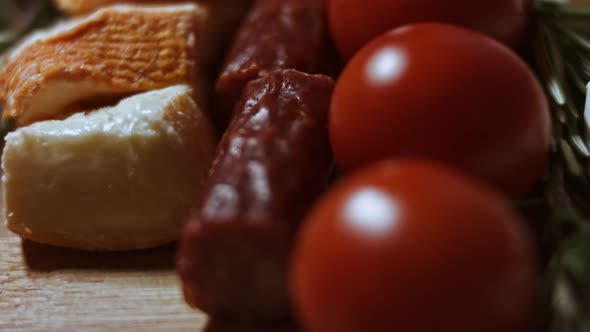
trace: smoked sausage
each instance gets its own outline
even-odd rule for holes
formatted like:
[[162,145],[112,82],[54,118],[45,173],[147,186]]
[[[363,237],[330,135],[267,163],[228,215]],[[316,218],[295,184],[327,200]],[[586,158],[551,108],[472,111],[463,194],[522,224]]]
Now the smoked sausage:
[[257,0],[254,4],[239,30],[223,66],[215,87],[216,121],[220,129],[224,128],[230,119],[235,105],[241,96],[243,87],[250,81],[272,70],[279,69],[294,69],[308,73],[323,73],[326,66],[326,56],[331,53],[326,51],[330,46],[328,29],[325,18],[324,1],[316,0]]
[[253,322],[282,320],[289,317],[289,302],[286,286],[286,277],[294,236],[305,213],[327,184],[332,164],[332,159],[327,128],[327,116],[334,82],[324,75],[311,75],[292,70],[277,70],[247,84],[230,125],[222,139],[203,189],[203,194],[190,216],[183,233],[180,245],[178,264],[186,300],[191,305],[221,319]]

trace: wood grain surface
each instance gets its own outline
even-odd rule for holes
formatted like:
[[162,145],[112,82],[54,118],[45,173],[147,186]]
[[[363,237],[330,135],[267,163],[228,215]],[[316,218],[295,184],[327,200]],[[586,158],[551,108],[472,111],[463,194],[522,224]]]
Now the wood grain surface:
[[22,240],[9,232],[0,223],[0,331],[28,332],[45,331],[183,331],[210,332],[295,332],[291,327],[270,328],[242,327],[228,325],[221,322],[209,322],[205,315],[187,307],[182,299],[179,282],[174,270],[173,263],[175,248],[171,246],[147,251],[123,253],[88,253],[46,246]]

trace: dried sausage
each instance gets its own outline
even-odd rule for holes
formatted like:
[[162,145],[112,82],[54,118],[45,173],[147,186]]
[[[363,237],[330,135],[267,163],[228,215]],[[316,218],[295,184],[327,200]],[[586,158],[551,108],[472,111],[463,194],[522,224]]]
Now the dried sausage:
[[327,116],[333,85],[332,79],[322,75],[311,75],[292,70],[281,70],[272,72],[248,84],[231,123],[221,142],[203,190],[203,194],[187,223],[181,242],[178,263],[186,299],[189,304],[217,317],[242,321],[273,321],[288,317],[289,305],[286,288],[286,274],[293,239],[303,215],[327,184],[332,162],[327,129]]
[[326,49],[330,47],[329,37],[324,11],[324,1],[314,0],[258,0],[254,4],[238,32],[216,84],[215,98],[217,107],[215,117],[221,130],[228,123],[235,105],[242,93],[242,89],[250,81],[269,71],[277,69],[294,69],[308,73],[321,73],[325,62]]

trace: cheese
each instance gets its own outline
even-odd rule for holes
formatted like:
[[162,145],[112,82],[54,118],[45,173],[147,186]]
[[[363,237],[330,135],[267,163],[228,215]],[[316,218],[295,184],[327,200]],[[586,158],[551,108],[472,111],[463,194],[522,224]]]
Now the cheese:
[[202,85],[198,70],[205,42],[205,23],[207,15],[207,10],[196,4],[149,6],[117,5],[101,9],[87,16],[61,22],[47,30],[35,33],[28,37],[9,54],[7,63],[0,75],[0,99],[5,105],[4,117],[15,120],[20,127],[37,121],[60,118],[78,103],[108,97],[133,94],[180,84],[189,84],[195,87]]
[[141,6],[151,6],[165,4],[177,4],[196,3],[206,11],[205,19],[204,38],[202,53],[202,66],[205,71],[216,68],[224,57],[228,45],[230,45],[235,33],[243,18],[247,13],[250,6],[250,0],[179,0],[172,1],[160,0],[53,0],[57,7],[66,14],[74,16],[87,14],[107,6],[122,4]]
[[25,238],[52,245],[91,250],[127,250],[153,247],[177,240],[182,223],[199,193],[200,184],[206,173],[213,157],[216,143],[211,123],[194,102],[191,87],[181,85],[128,97],[116,106],[102,109],[87,114],[77,113],[64,120],[43,121],[17,130],[7,136],[2,163],[6,221],[9,229]]

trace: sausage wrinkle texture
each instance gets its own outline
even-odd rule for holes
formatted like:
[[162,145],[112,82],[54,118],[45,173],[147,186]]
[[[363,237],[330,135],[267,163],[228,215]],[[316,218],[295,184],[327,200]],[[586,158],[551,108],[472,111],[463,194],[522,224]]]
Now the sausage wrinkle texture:
[[326,45],[330,45],[329,41],[323,1],[311,0],[258,0],[254,5],[241,27],[231,48],[216,86],[216,95],[218,106],[218,121],[227,124],[234,106],[239,100],[243,89],[248,82],[273,70],[282,69],[294,69],[309,73],[317,73],[322,72],[322,66],[325,61]]
[[286,317],[290,311],[286,287],[286,274],[293,238],[303,216],[327,183],[332,161],[327,129],[327,115],[334,82],[326,76],[305,74],[294,70],[280,70],[248,83],[228,130],[222,140],[203,190],[203,194],[188,223],[181,244],[179,266],[187,302],[215,316],[248,321],[275,320]]

